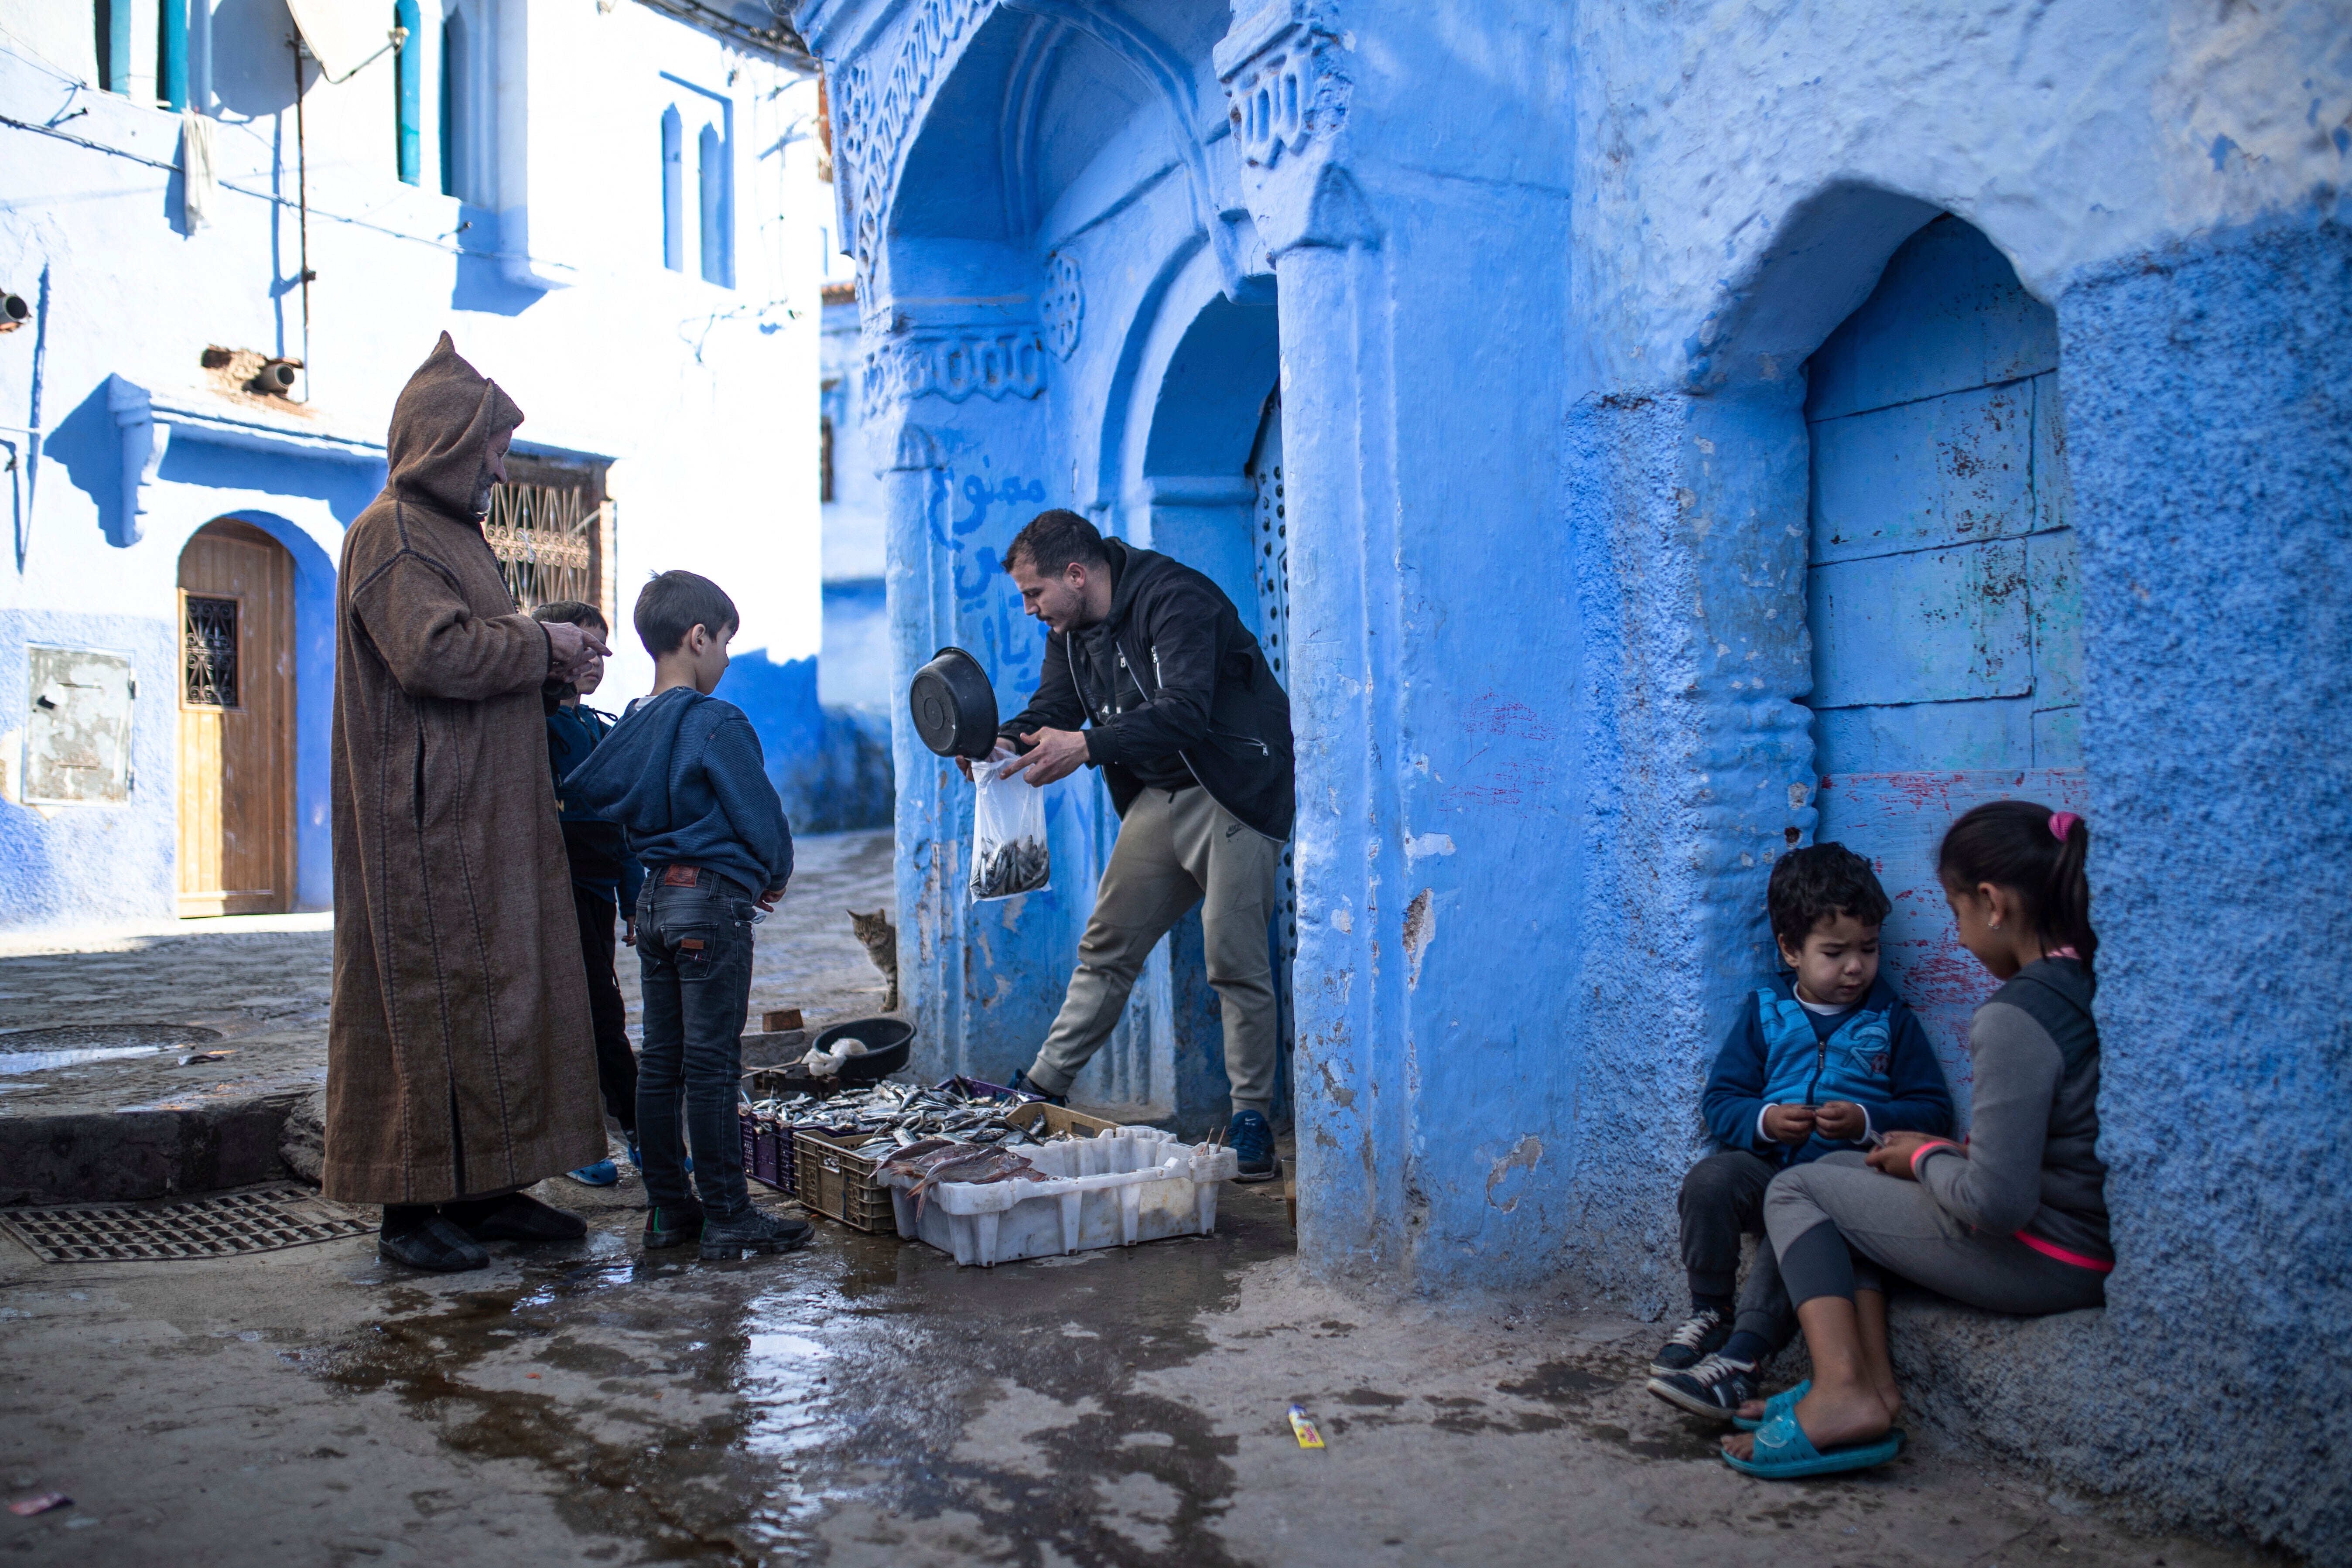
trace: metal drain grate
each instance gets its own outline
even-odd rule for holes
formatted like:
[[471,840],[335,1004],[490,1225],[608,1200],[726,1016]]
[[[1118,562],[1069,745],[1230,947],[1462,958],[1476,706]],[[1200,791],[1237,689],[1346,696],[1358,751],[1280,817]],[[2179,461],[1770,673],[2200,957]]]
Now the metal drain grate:
[[305,1188],[285,1184],[150,1206],[94,1206],[0,1210],[0,1222],[46,1262],[61,1262],[205,1258],[267,1251],[369,1234],[376,1227]]

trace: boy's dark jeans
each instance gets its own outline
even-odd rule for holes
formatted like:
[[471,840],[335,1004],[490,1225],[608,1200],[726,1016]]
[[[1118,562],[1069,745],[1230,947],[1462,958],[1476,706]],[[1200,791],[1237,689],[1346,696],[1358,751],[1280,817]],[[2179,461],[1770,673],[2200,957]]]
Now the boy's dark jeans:
[[753,897],[731,879],[704,868],[651,866],[637,907],[643,1037],[637,1090],[637,1120],[648,1204],[679,1208],[695,1203],[682,1164],[679,1131],[681,1106],[701,1205],[711,1221],[732,1220],[749,1208],[737,1113],[741,1033],[746,1020],[753,955]]
[[[1750,1152],[1726,1152],[1703,1159],[1687,1173],[1679,1194],[1682,1251],[1694,1295],[1731,1296],[1737,1285],[1743,1234],[1763,1235],[1763,1201],[1766,1189],[1782,1167]],[[1782,1283],[1776,1258],[1768,1237],[1758,1248],[1745,1288],[1738,1290],[1734,1331],[1756,1333],[1778,1352],[1792,1339],[1795,1326],[1794,1308]]]
[[580,928],[600,1087],[606,1109],[626,1132],[633,1133],[636,1125],[637,1066],[625,1028],[625,1004],[618,984],[614,956],[615,904],[574,883],[575,911]]

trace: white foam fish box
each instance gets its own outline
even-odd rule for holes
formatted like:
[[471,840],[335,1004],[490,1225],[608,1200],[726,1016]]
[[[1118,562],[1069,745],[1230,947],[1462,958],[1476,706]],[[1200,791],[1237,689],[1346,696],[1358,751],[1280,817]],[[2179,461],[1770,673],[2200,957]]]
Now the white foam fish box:
[[1094,1137],[1017,1151],[1049,1179],[984,1184],[942,1183],[927,1191],[919,1217],[909,1192],[917,1178],[894,1173],[882,1178],[891,1188],[900,1237],[919,1239],[953,1256],[959,1265],[982,1266],[1185,1236],[1213,1234],[1220,1184],[1237,1174],[1237,1157],[1231,1149],[1189,1144],[1156,1128],[1121,1126]]

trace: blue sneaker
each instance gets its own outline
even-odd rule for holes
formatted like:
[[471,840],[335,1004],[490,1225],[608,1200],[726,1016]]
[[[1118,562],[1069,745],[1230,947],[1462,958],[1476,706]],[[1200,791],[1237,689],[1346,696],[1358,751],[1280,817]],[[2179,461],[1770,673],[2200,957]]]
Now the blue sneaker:
[[614,1162],[608,1158],[568,1173],[569,1179],[591,1187],[603,1187],[615,1185],[619,1180],[619,1173]]
[[634,1132],[627,1135],[627,1157],[631,1165],[642,1175],[643,1170],[643,1163],[640,1142],[638,1138]]
[[1241,1183],[1261,1183],[1275,1179],[1280,1173],[1280,1163],[1275,1150],[1273,1131],[1265,1117],[1254,1110],[1236,1112],[1228,1126],[1227,1142],[1236,1153],[1240,1166],[1235,1180]]

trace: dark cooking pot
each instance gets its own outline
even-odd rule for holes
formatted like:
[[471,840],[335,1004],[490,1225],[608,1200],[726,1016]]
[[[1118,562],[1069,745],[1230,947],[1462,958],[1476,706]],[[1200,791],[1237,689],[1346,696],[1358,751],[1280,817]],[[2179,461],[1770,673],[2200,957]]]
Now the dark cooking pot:
[[959,647],[944,647],[915,675],[908,697],[914,722],[925,744],[938,755],[987,760],[995,747],[998,713],[992,689],[977,659]]

